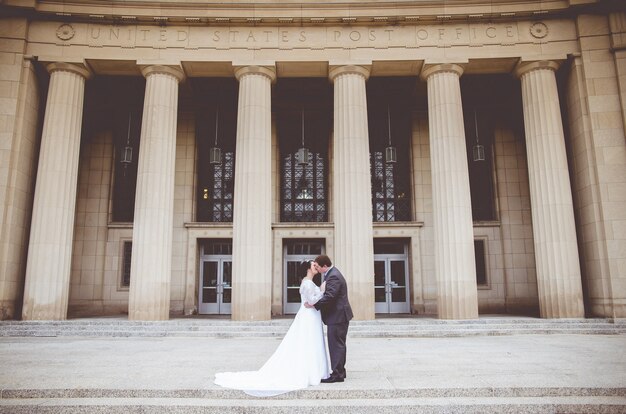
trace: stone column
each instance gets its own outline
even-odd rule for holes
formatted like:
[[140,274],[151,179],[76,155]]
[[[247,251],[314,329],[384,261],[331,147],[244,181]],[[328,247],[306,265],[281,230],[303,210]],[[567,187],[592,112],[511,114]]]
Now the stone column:
[[132,246],[131,273],[129,296],[129,320],[165,320],[169,319],[173,220],[176,137],[178,105],[178,85],[185,75],[179,67],[171,66],[152,65],[142,68],[142,73],[146,78],[146,84],[139,152]]
[[584,317],[582,286],[572,197],[557,86],[555,74],[558,64],[552,61],[540,61],[520,64],[515,72],[521,81],[529,176],[539,301],[541,316],[545,318],[561,318]]
[[331,68],[329,75],[334,84],[333,193],[333,210],[335,230],[335,257],[330,259],[344,275],[348,285],[348,292],[355,319],[360,320],[369,320],[375,318],[373,234],[372,221],[371,181],[366,91],[366,81],[369,76],[369,68],[362,66],[348,66]]
[[22,315],[23,320],[63,320],[67,317],[76,199],[81,130],[85,82],[90,75],[89,71],[83,66],[65,63],[53,63],[46,66],[51,74],[42,135],[31,224]]
[[438,290],[437,306],[439,319],[470,319],[478,317],[477,291],[474,249],[474,239],[468,167],[460,85],[460,77],[463,72],[463,67],[455,64],[439,64],[426,67],[421,74],[427,82],[433,203],[433,218],[435,250],[435,268]]
[[244,66],[236,69],[235,74],[240,84],[239,88],[236,149],[233,224],[233,259],[232,320],[269,320],[271,316],[272,260],[272,219],[271,215],[272,203],[271,172],[271,84],[276,79],[275,68],[262,66]]

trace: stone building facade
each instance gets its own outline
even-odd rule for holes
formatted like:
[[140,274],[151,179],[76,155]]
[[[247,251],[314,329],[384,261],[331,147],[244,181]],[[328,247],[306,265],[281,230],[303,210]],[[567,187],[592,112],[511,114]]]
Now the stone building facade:
[[298,311],[298,261],[326,252],[346,276],[356,319],[366,320],[385,313],[429,314],[448,319],[465,319],[488,313],[538,315],[545,318],[626,317],[626,13],[620,1],[586,0],[359,1],[327,2],[253,0],[239,3],[165,0],[155,3],[5,0],[0,9],[0,318],[57,320],[69,317],[126,314],[132,320],[163,320],[173,315],[228,314],[235,320],[261,320]]

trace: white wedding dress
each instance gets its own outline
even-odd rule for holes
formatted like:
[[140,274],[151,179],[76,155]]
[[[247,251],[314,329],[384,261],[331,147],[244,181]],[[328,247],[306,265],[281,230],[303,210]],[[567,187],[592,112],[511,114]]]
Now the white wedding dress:
[[318,385],[321,379],[329,377],[329,367],[320,312],[314,308],[305,308],[304,301],[314,305],[323,295],[320,290],[311,280],[303,279],[300,288],[301,306],[285,336],[274,353],[258,371],[251,371],[216,373],[215,378],[215,384],[228,388],[241,390],[250,395],[260,397],[272,396],[307,387],[311,385]]

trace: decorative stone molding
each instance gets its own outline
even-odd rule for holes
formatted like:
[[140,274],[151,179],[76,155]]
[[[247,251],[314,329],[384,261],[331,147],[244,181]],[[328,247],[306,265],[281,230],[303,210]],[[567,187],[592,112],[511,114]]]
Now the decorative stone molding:
[[273,84],[276,80],[276,68],[273,66],[267,66],[253,65],[241,66],[237,65],[235,68],[235,76],[237,80],[240,80],[244,75],[249,74],[259,74],[267,76]]
[[422,68],[420,75],[423,80],[427,80],[430,76],[436,73],[443,72],[451,72],[455,73],[459,76],[463,75],[464,69],[464,64],[460,63],[442,63],[438,64],[425,64]]
[[539,39],[545,38],[548,35],[549,31],[548,27],[545,23],[541,22],[536,22],[531,25],[529,30],[531,35],[536,38]]
[[185,78],[185,74],[182,68],[178,65],[162,65],[158,64],[152,65],[143,65],[139,64],[141,68],[141,72],[143,76],[147,78],[151,74],[158,73],[167,74],[175,77],[179,83],[181,81]]
[[370,74],[371,65],[334,65],[330,67],[329,74],[329,80],[334,81],[337,76],[348,73],[352,73],[362,75],[366,80],[369,78]]
[[523,62],[520,61],[514,71],[516,77],[521,78],[525,74],[533,70],[540,69],[548,69],[556,71],[560,65],[560,62],[553,60],[543,60],[539,61]]
[[57,37],[61,40],[69,40],[73,38],[75,34],[75,31],[73,27],[69,24],[63,24],[61,25],[60,25],[56,32]]
[[92,73],[88,66],[83,63],[82,65],[73,63],[59,62],[55,62],[47,65],[46,67],[49,73],[56,71],[65,71],[74,73],[80,75],[86,79],[90,79],[92,77]]

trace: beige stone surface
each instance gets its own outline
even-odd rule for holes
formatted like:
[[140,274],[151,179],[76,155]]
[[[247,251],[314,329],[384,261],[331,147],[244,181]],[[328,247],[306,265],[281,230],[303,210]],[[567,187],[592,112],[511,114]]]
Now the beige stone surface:
[[581,280],[573,205],[564,138],[555,74],[556,63],[541,61],[521,65],[517,72],[521,78],[530,188],[540,310],[542,317],[553,318],[568,318],[584,316],[584,311]]
[[[98,315],[104,313],[103,293],[109,283],[105,278],[105,262],[107,258],[107,229],[109,218],[109,194],[111,185],[113,152],[112,136],[108,131],[99,133],[86,139],[81,150],[81,161],[79,169],[74,238],[68,309],[68,314],[79,315]],[[114,277],[115,288],[119,288],[121,277]],[[115,271],[116,276],[121,273]]]
[[478,317],[477,292],[471,203],[460,86],[459,79],[464,68],[454,63],[428,66],[422,73],[428,84],[428,97],[431,167],[433,199],[433,218],[435,269],[437,284],[437,301],[438,317],[446,319],[469,319]]
[[[490,238],[490,255],[495,254],[495,264],[492,263],[490,271],[498,274],[499,268],[503,271],[504,295],[507,311],[513,313],[531,313],[538,309],[537,287],[529,184],[523,131],[512,130],[503,122],[497,124],[495,134],[495,152],[497,196],[500,225],[500,237],[494,236],[500,242],[492,243]],[[501,249],[502,255],[497,254],[498,249]]]
[[373,247],[371,185],[368,143],[367,105],[365,83],[369,75],[369,67],[348,65],[331,68],[330,75],[334,88],[333,179],[333,212],[335,227],[335,254],[331,259],[346,278],[351,306],[356,320],[374,319],[374,258]]
[[623,82],[624,72],[622,54],[618,49],[612,53],[603,45],[622,41],[620,35],[623,31],[623,15],[616,14],[607,19],[600,16],[583,16],[577,20],[580,25],[594,26],[598,32],[595,42],[583,42],[581,37],[582,53],[572,61],[569,82],[568,111],[573,140],[573,164],[577,214],[580,222],[581,252],[583,259],[583,279],[586,290],[588,313],[599,316],[620,317],[626,316],[623,266],[626,249],[626,235],[623,231],[625,219],[623,213],[626,209],[625,195],[626,165],[626,151],[624,145],[624,117]]
[[177,67],[157,66],[146,66],[142,71],[146,77],[146,88],[142,121],[141,144],[139,153],[132,246],[131,275],[128,312],[130,320],[164,320],[169,318],[171,277],[176,142],[178,107],[178,84],[184,74]]
[[[175,148],[165,170],[173,185],[164,217],[152,212],[154,240],[169,231],[172,245],[163,247],[165,264],[146,264],[159,268],[157,279],[164,283],[142,299],[160,295],[157,319],[197,312],[199,282],[198,241],[208,238],[234,238],[236,254],[234,261],[243,285],[233,318],[265,319],[283,313],[283,244],[285,238],[319,238],[350,283],[350,296],[360,319],[373,318],[372,271],[366,263],[373,237],[402,239],[409,244],[410,302],[413,312],[437,314],[441,268],[459,260],[454,254],[435,255],[441,209],[435,207],[442,188],[435,184],[440,163],[433,162],[439,150],[429,142],[452,124],[442,123],[437,130],[428,125],[425,81],[417,78],[426,66],[439,63],[463,63],[465,76],[512,73],[519,61],[556,60],[564,64],[557,74],[569,124],[563,136],[569,164],[582,269],[585,305],[587,315],[615,317],[626,316],[626,140],[626,91],[625,13],[595,11],[599,2],[546,2],[520,1],[462,2],[442,5],[435,2],[347,1],[340,6],[309,2],[259,0],[244,4],[187,2],[184,8],[171,0],[166,7],[128,2],[123,8],[97,3],[33,3],[11,0],[2,7],[19,4],[34,13],[47,12],[41,19],[1,18],[0,24],[0,318],[10,318],[23,289],[29,226],[42,222],[31,212],[33,173],[46,152],[37,161],[39,116],[44,110],[39,82],[47,77],[35,74],[50,62],[84,65],[97,76],[140,76],[144,65],[178,64],[188,77],[233,77],[240,66],[271,66],[271,70],[258,69],[279,83],[284,77],[327,77],[336,66],[367,65],[370,77],[403,76],[415,78],[419,103],[413,108],[410,146],[413,216],[409,223],[371,223],[369,167],[360,154],[367,148],[367,128],[343,114],[364,113],[363,97],[344,93],[342,98],[359,100],[358,108],[346,107],[332,114],[345,131],[356,131],[361,140],[343,148],[338,125],[329,144],[328,222],[311,225],[280,223],[280,156],[269,82],[249,89],[264,104],[240,106],[248,148],[237,147],[253,164],[242,168],[259,183],[243,177],[236,205],[243,212],[236,223],[195,223],[196,144],[194,105],[173,103],[166,111],[178,118],[168,136]],[[536,232],[537,201],[551,205],[552,195],[562,196],[568,185],[553,185],[561,191],[531,192],[530,159],[521,128],[503,119],[495,128],[494,163],[497,221],[472,224],[465,214],[443,214],[446,223],[463,221],[463,240],[484,239],[487,246],[488,285],[475,290],[479,312],[536,312],[541,296],[544,308],[557,305],[567,294],[547,299],[538,286],[535,257],[543,254],[534,244],[545,235]],[[80,144],[75,226],[70,226],[70,276],[53,277],[61,290],[69,289],[69,315],[120,314],[129,310],[129,290],[120,286],[123,242],[135,239],[138,224],[109,223],[113,146],[109,131],[100,131]],[[341,197],[347,187],[362,198],[354,206]],[[355,153],[360,153],[357,170],[338,161]],[[542,145],[546,141],[540,130],[556,120],[527,131]],[[68,310],[63,298],[54,305],[58,315]],[[460,150],[460,143],[446,143],[445,154]],[[188,84],[175,93],[187,98],[191,94]],[[552,230],[561,237],[571,238],[571,225],[567,232]],[[61,262],[45,259],[46,270]],[[58,181],[49,176],[37,185]],[[259,273],[257,263],[265,263],[266,269]],[[542,155],[554,154],[550,146]]]
[[236,75],[239,82],[239,90],[234,200],[233,227],[233,278],[232,319],[237,320],[268,320],[271,316],[271,224],[272,220],[271,177],[271,84],[275,79],[275,71],[274,67],[245,66],[237,68]]
[[74,228],[78,169],[85,81],[85,76],[89,74],[82,67],[61,63],[48,65],[51,75],[40,152],[27,262],[22,318],[28,320],[48,319],[61,320],[67,317],[69,283],[72,255],[72,244]]
[[0,83],[0,92],[5,110],[0,115],[0,318],[7,319],[18,316],[19,302],[23,285],[26,262],[26,254],[30,224],[32,184],[34,180],[34,169],[36,152],[39,103],[38,95],[39,89],[34,66],[30,60],[22,60],[23,56],[17,53],[1,53],[0,73],[8,67],[22,66],[19,80],[3,79]]

